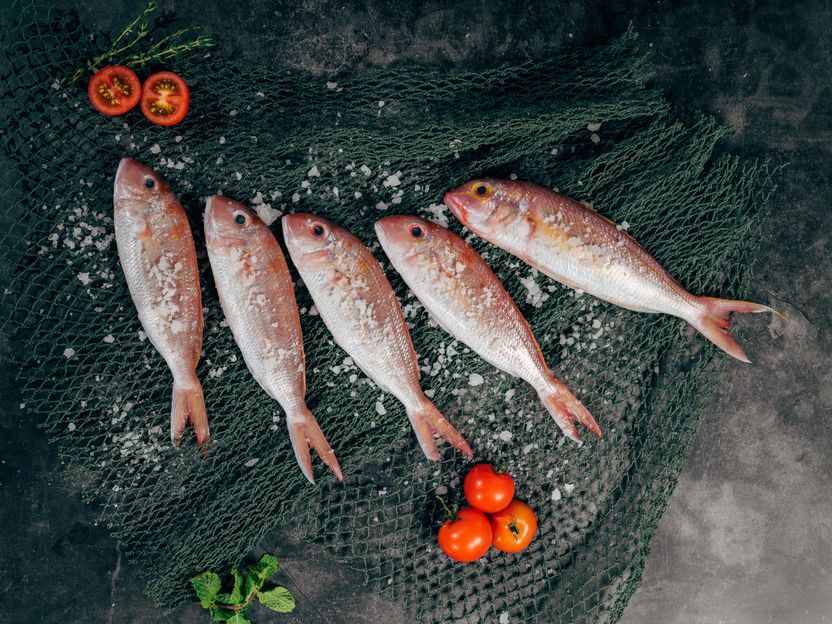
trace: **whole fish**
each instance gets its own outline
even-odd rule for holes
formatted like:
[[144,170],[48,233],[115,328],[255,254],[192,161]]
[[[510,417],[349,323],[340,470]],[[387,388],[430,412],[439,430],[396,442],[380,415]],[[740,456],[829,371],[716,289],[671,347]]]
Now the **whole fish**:
[[130,293],[145,333],[166,362],[174,377],[171,419],[171,438],[174,446],[178,446],[188,421],[192,423],[198,444],[204,451],[210,435],[202,388],[195,370],[201,354],[203,323],[200,286],[194,242],[187,218],[181,205],[165,180],[153,170],[130,158],[125,158],[120,161],[114,184],[114,216],[115,236],[120,260]]
[[207,250],[224,315],[249,369],[259,384],[284,410],[294,454],[303,473],[310,482],[314,483],[309,445],[311,445],[340,481],[344,479],[336,457],[312,413],[306,405],[305,359],[300,318],[289,270],[281,248],[270,230],[259,217],[237,202],[221,196],[208,198],[204,218]]
[[600,437],[601,430],[587,409],[549,369],[529,326],[513,300],[485,261],[461,238],[447,229],[422,219],[410,216],[390,216],[376,222],[375,229],[384,250],[394,267],[439,325],[494,366],[530,384],[565,435],[574,441],[581,442],[574,422],[578,422]]
[[655,259],[619,226],[582,204],[552,190],[522,181],[508,181],[484,178],[471,181],[445,194],[444,202],[462,223],[480,237],[518,257],[548,276],[566,285],[633,311],[670,314],[685,320],[725,352],[744,363],[750,361],[728,332],[732,312],[748,313],[775,312],[763,304],[693,295],[671,277]]
[[291,257],[310,293],[321,316],[339,346],[349,354],[359,368],[382,388],[402,402],[423,451],[430,460],[440,459],[434,435],[439,434],[464,454],[471,456],[472,452],[465,440],[427,397],[420,386],[420,372],[416,355],[400,305],[383,270],[367,247],[356,237],[344,229],[322,218],[308,214],[291,214],[283,217],[283,234]]

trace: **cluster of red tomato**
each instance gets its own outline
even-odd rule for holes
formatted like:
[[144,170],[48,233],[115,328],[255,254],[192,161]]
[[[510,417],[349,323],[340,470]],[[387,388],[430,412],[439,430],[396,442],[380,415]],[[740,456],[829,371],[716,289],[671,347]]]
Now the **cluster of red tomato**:
[[87,91],[90,102],[98,111],[111,116],[121,115],[132,109],[140,102],[142,112],[146,118],[157,125],[172,126],[182,121],[188,110],[190,98],[189,88],[183,79],[173,72],[164,71],[155,73],[148,77],[142,85],[134,71],[125,66],[113,65],[97,71],[90,80]]
[[448,510],[449,516],[439,529],[438,538],[440,548],[452,559],[462,562],[471,562],[480,558],[493,546],[500,551],[513,553],[525,549],[531,542],[537,529],[536,515],[527,504],[514,498],[515,486],[513,478],[505,472],[498,472],[489,464],[479,464],[470,470],[464,481],[464,494],[471,507],[453,513]]

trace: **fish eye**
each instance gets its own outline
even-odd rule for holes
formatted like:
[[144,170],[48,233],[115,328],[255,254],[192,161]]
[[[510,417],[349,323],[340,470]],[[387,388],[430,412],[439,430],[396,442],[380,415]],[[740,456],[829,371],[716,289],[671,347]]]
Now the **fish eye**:
[[410,225],[410,231],[411,235],[415,238],[422,238],[425,233],[424,229],[418,225]]
[[320,224],[316,223],[311,226],[311,230],[314,235],[319,237],[323,235],[325,232],[325,228]]
[[247,221],[246,216],[243,212],[237,210],[234,214],[234,220],[236,224],[240,225],[244,225]]
[[152,177],[148,176],[144,178],[144,184],[146,188],[151,189],[155,187],[155,181]]
[[487,189],[485,185],[480,185],[476,187],[476,193],[481,196],[486,194],[487,193]]

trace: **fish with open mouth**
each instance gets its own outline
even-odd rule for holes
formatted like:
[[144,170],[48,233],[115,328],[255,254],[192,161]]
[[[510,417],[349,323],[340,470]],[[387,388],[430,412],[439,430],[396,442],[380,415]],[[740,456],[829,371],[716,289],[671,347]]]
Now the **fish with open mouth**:
[[381,245],[396,270],[440,326],[494,366],[529,383],[537,392],[540,399],[565,435],[575,442],[581,442],[575,423],[580,423],[600,438],[601,430],[588,410],[549,369],[527,322],[495,274],[477,252],[461,238],[446,228],[414,216],[389,216],[376,222],[375,227]]
[[331,332],[336,343],[350,355],[358,367],[382,389],[401,401],[424,453],[430,459],[437,461],[440,457],[434,435],[439,434],[464,454],[471,456],[473,452],[462,436],[439,411],[420,387],[420,372],[416,355],[400,305],[383,270],[368,248],[356,237],[344,229],[318,216],[300,213],[283,216],[283,234],[290,255],[313,299],[321,317]]
[[306,404],[305,358],[300,318],[289,269],[279,244],[264,222],[240,203],[221,196],[208,198],[204,218],[207,250],[219,297],[226,319],[247,366],[257,382],[283,408],[295,457],[305,477],[314,484],[309,444],[313,447],[339,481],[343,480],[341,469],[332,449],[314,416]]
[[526,182],[483,178],[468,182],[446,193],[443,200],[460,222],[480,237],[514,255],[558,282],[627,309],[639,312],[669,314],[685,320],[721,349],[736,359],[748,363],[749,359],[729,333],[730,317],[733,312],[746,313],[776,312],[763,304],[692,295],[622,228],[585,205],[549,189]]
[[166,362],[174,378],[170,430],[173,445],[178,447],[187,422],[191,421],[199,447],[205,450],[210,434],[202,387],[195,371],[201,352],[203,329],[203,318],[197,260],[191,230],[183,208],[165,180],[152,169],[130,158],[123,158],[119,165],[114,184],[114,224],[117,249],[130,294],[147,337]]

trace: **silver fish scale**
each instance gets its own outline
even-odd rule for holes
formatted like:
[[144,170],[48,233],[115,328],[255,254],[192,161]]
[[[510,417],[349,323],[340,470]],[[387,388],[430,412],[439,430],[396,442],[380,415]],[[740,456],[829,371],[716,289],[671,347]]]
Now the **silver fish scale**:
[[233,335],[248,368],[259,385],[278,402],[287,414],[292,414],[305,404],[305,361],[298,317],[298,310],[287,268],[285,279],[287,283],[280,283],[280,275],[260,268],[270,266],[274,259],[267,257],[274,253],[267,245],[258,245],[258,257],[237,253],[228,254],[213,252],[209,247],[209,258],[224,312]]
[[[195,262],[188,262],[182,257],[192,252],[193,243],[171,235],[169,230],[184,225],[187,229],[187,219],[181,209],[169,210],[153,202],[148,204],[117,205],[114,214],[115,236],[120,260],[130,293],[143,328],[152,344],[162,356],[176,378],[192,377],[195,364],[199,357],[202,330],[201,309],[198,275]],[[151,248],[137,236],[148,229],[159,249]]]
[[468,248],[458,248],[449,241],[435,242],[433,252],[422,253],[418,269],[407,263],[399,263],[396,267],[407,284],[443,329],[467,345],[492,365],[514,376],[525,380],[536,389],[546,388],[551,383],[551,374],[543,361],[536,343],[527,324],[511,298],[481,258]]
[[407,407],[416,407],[425,397],[418,383],[420,375],[416,356],[409,339],[409,333],[400,311],[400,306],[382,269],[370,252],[361,245],[361,249],[340,247],[329,254],[331,264],[323,270],[311,271],[296,263],[319,312],[337,344],[349,354],[360,369],[384,390],[392,394]]

